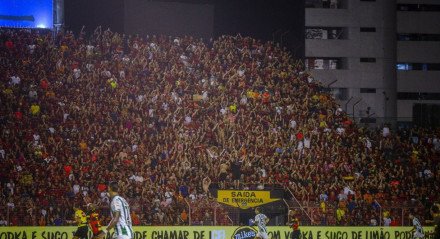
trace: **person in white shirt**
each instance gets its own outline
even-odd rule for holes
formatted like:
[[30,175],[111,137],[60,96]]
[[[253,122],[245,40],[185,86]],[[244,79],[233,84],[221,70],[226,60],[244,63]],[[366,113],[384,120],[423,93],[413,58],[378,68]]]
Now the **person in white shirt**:
[[87,186],[82,186],[81,189],[83,196],[86,197],[88,195],[89,189]]
[[103,193],[102,191],[100,195],[101,201],[102,202],[106,204],[109,204],[110,201],[106,192],[104,190]]
[[298,141],[297,146],[297,150],[301,152],[302,152],[303,148],[304,148],[304,144],[303,141]]
[[5,155],[6,153],[4,149],[0,148],[0,157],[1,159],[5,159]]
[[29,92],[28,94],[29,98],[34,99],[36,99],[38,95],[37,91],[36,90],[32,88]]
[[267,229],[266,226],[269,221],[269,219],[265,214],[261,213],[261,210],[258,206],[255,210],[255,213],[256,215],[254,220],[251,219],[251,224],[259,226],[258,227],[258,232],[255,238],[268,239]]
[[0,219],[0,226],[7,226],[8,225],[6,220],[4,220]]
[[74,78],[76,79],[80,78],[81,74],[81,70],[77,68],[76,67],[73,71]]
[[114,228],[115,229],[114,238],[119,239],[132,239],[134,236],[132,225],[132,221],[131,217],[129,203],[128,205],[127,201],[118,194],[119,186],[117,182],[111,182],[108,187],[108,191],[110,195],[111,199],[111,203],[110,205],[111,209],[110,211],[112,218],[108,226],[103,229],[101,233],[96,238],[101,239],[106,236],[108,231]]
[[88,56],[92,56],[93,52],[95,47],[92,45],[87,45],[86,48],[86,55]]
[[344,190],[341,190],[341,191],[338,195],[337,197],[339,201],[347,201],[348,197],[345,193],[344,195]]
[[297,125],[297,122],[292,118],[289,123],[290,128],[295,129]]
[[342,127],[338,127],[336,130],[339,135],[343,135],[345,133],[345,129]]
[[382,131],[383,137],[387,137],[390,133],[390,128],[389,130],[388,126],[384,126]]
[[247,105],[247,97],[244,95],[243,95],[240,101],[240,105]]
[[365,140],[365,146],[369,152],[370,150],[371,152],[372,145],[371,140],[370,142],[369,138],[366,137]]
[[20,84],[21,80],[20,77],[16,76],[13,76],[9,78],[11,79],[10,83],[12,85],[16,85]]
[[328,199],[328,195],[324,192],[320,194],[319,197],[320,201],[327,201]]
[[32,54],[35,52],[36,46],[35,44],[30,44],[29,46],[28,44],[29,53]]
[[344,194],[347,195],[355,195],[355,192],[352,190],[351,189],[349,186],[345,186],[343,190],[344,190]]
[[311,138],[309,137],[304,137],[304,141],[303,139],[304,143],[304,147],[310,149],[311,147]]
[[167,206],[171,204],[172,202],[173,193],[170,191],[168,187],[167,186],[166,191],[164,195],[166,199],[165,201],[166,201]]
[[432,141],[432,143],[434,146],[434,150],[436,151],[440,151],[440,140],[435,136]]
[[413,227],[413,229],[409,232],[414,232],[413,237],[414,239],[417,238],[424,238],[424,231],[422,226],[420,222],[414,215],[411,211],[408,218],[412,221]]
[[121,70],[120,72],[119,70],[119,78],[121,79],[125,79],[125,71]]
[[390,217],[384,217],[383,221],[384,219],[384,225],[385,227],[389,227],[391,223],[391,221],[392,221]]

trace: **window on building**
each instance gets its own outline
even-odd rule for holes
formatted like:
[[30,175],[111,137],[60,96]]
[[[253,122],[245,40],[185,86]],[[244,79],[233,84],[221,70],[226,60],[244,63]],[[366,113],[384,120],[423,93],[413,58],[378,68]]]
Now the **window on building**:
[[336,100],[340,100],[343,101],[348,99],[348,89],[346,88],[331,88],[331,92],[334,97]]
[[412,66],[411,68],[410,64],[402,63],[398,63],[397,66],[397,70],[412,70]]
[[335,27],[307,27],[305,33],[306,39],[348,39],[348,32],[347,28]]
[[334,58],[318,57],[315,57],[311,58],[307,58],[305,62],[306,69],[325,70],[330,70],[347,69],[347,62],[346,58]]
[[396,65],[397,69],[397,70],[406,71],[440,71],[440,63],[399,63]]
[[376,93],[376,88],[360,88],[360,93]]
[[336,9],[347,8],[347,0],[306,0],[305,3],[305,7],[308,8],[325,8]]
[[375,2],[377,0],[361,0],[359,1],[368,2]]
[[360,123],[367,124],[376,124],[377,120],[376,118],[371,118],[365,117],[360,119]]
[[372,63],[376,62],[376,58],[360,58],[360,62],[368,63]]
[[440,100],[440,93],[436,93],[420,92],[398,92],[397,95],[397,99],[400,100]]
[[400,11],[440,11],[440,5],[432,4],[397,4],[397,10]]
[[376,32],[376,28],[374,27],[361,27],[360,30],[360,32]]
[[426,34],[408,33],[399,33],[401,34],[397,34],[397,37],[398,41],[440,41],[440,34]]

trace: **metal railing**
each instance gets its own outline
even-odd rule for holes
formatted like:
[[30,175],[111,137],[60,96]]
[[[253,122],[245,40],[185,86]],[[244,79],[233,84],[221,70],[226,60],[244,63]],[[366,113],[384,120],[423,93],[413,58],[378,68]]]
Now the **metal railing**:
[[[311,205],[304,206],[305,209],[309,214],[312,219],[312,225],[331,226],[337,225],[348,226],[363,226],[370,225],[368,220],[373,219],[377,221],[377,226],[384,226],[384,212],[387,212],[389,218],[392,218],[396,226],[412,226],[412,223],[409,219],[409,213],[414,212],[422,222],[424,219],[423,206],[418,203],[411,205],[403,205],[397,206],[376,204],[377,207],[370,205],[359,205],[352,211],[344,207],[345,217],[345,221],[338,222],[337,217],[337,212],[338,206],[327,202],[325,211],[316,203],[311,202]],[[361,218],[356,218],[355,215],[357,211],[362,211]]]
[[[297,212],[298,210],[299,209],[301,213],[301,220],[302,224],[306,225],[310,225],[313,224],[313,220],[312,218],[302,205],[297,199],[292,192],[288,187],[285,187],[285,190],[290,194],[292,199],[289,201],[293,202],[289,204],[285,199],[284,201],[288,207],[289,211],[289,213],[288,217],[290,217],[290,213],[292,209],[294,210],[293,213]],[[288,221],[290,221],[290,218],[288,218]]]
[[214,199],[205,198],[207,199],[185,200],[188,204],[189,210],[189,225],[203,225],[214,226],[225,225],[223,226],[238,224],[230,217],[234,215],[234,209],[230,207],[223,205],[219,203]]
[[379,226],[380,226],[384,225],[382,224],[383,214],[383,208],[380,203],[376,200],[373,201],[377,204],[375,205],[378,205],[380,213],[379,211],[380,218],[379,216]]
[[[398,226],[408,226],[412,225],[408,216],[410,212],[414,212],[422,222],[424,220],[423,207],[420,202],[414,202],[411,204],[400,204],[400,205],[381,203],[377,202],[375,207],[371,205],[362,204],[358,205],[353,211],[363,211],[362,220],[358,221],[351,219],[356,214],[345,208],[346,218],[351,218],[348,221],[338,222],[336,212],[338,206],[336,202],[333,203],[327,202],[325,211],[319,206],[319,202],[301,202],[292,198],[292,200],[287,200],[283,199],[285,205],[294,212],[299,213],[295,215],[300,218],[302,225],[320,225],[324,226],[343,225],[349,225],[353,226],[368,225],[369,215],[375,215],[374,218],[378,222],[377,226],[384,226],[383,216],[386,211]],[[240,209],[221,204],[214,199],[198,199],[193,201],[185,200],[185,204],[188,212],[188,220],[177,220],[168,224],[160,224],[141,215],[147,214],[147,209],[142,204],[139,208],[131,210],[139,219],[139,225],[195,225],[226,226],[239,225],[243,224],[243,220]],[[73,220],[73,209],[69,208],[45,209],[40,208],[14,207],[5,206],[0,206],[0,226],[58,226],[69,225],[68,222]],[[97,209],[103,223],[107,223],[110,221],[109,208],[106,206]],[[286,222],[290,219],[290,213],[285,214]],[[245,219],[252,216],[246,214]]]
[[188,210],[188,224],[191,225],[191,206],[187,199],[185,197],[184,202],[186,203]]

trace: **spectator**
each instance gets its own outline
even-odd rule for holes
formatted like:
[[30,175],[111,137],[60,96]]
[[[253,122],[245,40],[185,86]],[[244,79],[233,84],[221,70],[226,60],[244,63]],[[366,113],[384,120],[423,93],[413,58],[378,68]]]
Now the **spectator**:
[[336,211],[337,225],[344,225],[345,223],[345,212],[343,208],[341,207],[339,207]]
[[[372,205],[373,200],[380,200],[384,207],[394,202],[404,204],[419,200],[439,200],[439,190],[427,190],[439,187],[439,131],[416,128],[410,132],[362,129],[350,119],[316,81],[311,81],[309,73],[273,43],[240,36],[223,36],[209,42],[190,37],[170,38],[163,36],[124,36],[98,28],[90,37],[60,31],[56,36],[35,31],[0,29],[0,57],[8,62],[0,66],[0,100],[3,105],[0,131],[0,168],[1,200],[13,203],[16,208],[29,208],[28,199],[45,208],[61,207],[60,217],[67,218],[69,208],[87,198],[105,203],[109,201],[100,185],[111,180],[120,181],[132,205],[140,205],[147,213],[138,216],[153,224],[178,224],[177,216],[186,206],[185,200],[198,205],[191,215],[194,222],[213,221],[213,216],[201,207],[212,208],[212,204],[204,202],[209,188],[252,188],[279,184],[289,189],[301,201],[323,201],[327,206],[325,212],[335,218],[336,205],[354,201],[356,208],[344,214],[356,223],[376,210]],[[35,223],[47,224],[51,221],[35,213]],[[30,181],[40,189],[35,191],[29,188]],[[17,217],[18,209],[12,221],[23,224]],[[216,218],[226,218],[224,213]],[[208,175],[210,183],[204,183]]]

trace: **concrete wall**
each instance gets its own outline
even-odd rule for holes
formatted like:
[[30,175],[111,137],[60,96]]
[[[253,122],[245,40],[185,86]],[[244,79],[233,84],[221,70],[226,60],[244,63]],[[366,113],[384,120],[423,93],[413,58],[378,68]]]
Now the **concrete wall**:
[[397,104],[398,112],[398,117],[399,121],[412,121],[413,113],[412,111],[414,104],[439,104],[439,101],[425,100],[399,100]]
[[400,4],[439,4],[439,1],[437,0],[397,0],[397,3]]
[[[397,11],[397,33],[407,33],[436,34],[440,34],[440,12],[402,11]],[[397,44],[397,61],[404,63],[440,63],[440,41],[399,41]],[[419,92],[436,93],[440,92],[440,71],[397,71],[397,92]],[[417,103],[422,104],[440,104],[440,101],[414,100],[398,100],[397,105],[398,117],[407,117],[406,120],[411,121],[413,114],[413,105]],[[397,3],[407,4],[440,4],[439,0],[398,0]]]
[[[401,11],[397,11],[397,31],[400,33],[439,33],[440,29],[440,12],[421,12]],[[436,4],[440,4],[440,0],[439,2]]]
[[440,92],[440,71],[398,71],[398,88],[399,92],[424,92],[431,93]]
[[397,45],[397,56],[398,62],[417,63],[440,63],[440,42],[436,41],[399,41]]
[[[367,107],[371,107],[370,111],[379,117],[396,117],[396,78],[395,74],[396,47],[395,12],[396,7],[395,0],[368,2],[362,2],[358,0],[347,0],[347,9],[326,9],[312,8],[306,9],[306,27],[343,27],[348,29],[348,39],[342,40],[326,40],[306,39],[306,57],[331,57],[344,58],[347,68],[339,70],[311,70],[316,79],[326,84],[338,80],[330,87],[337,88],[348,88],[348,98],[353,97],[346,107],[348,112],[356,117],[363,116],[360,112],[365,111]],[[375,88],[377,93],[360,93],[360,88]],[[375,27],[377,32],[361,32],[360,27]],[[362,57],[375,58],[377,62],[359,62]],[[351,105],[361,99],[354,112]],[[344,107],[347,101],[340,101]],[[389,100],[385,101],[384,91]]]

